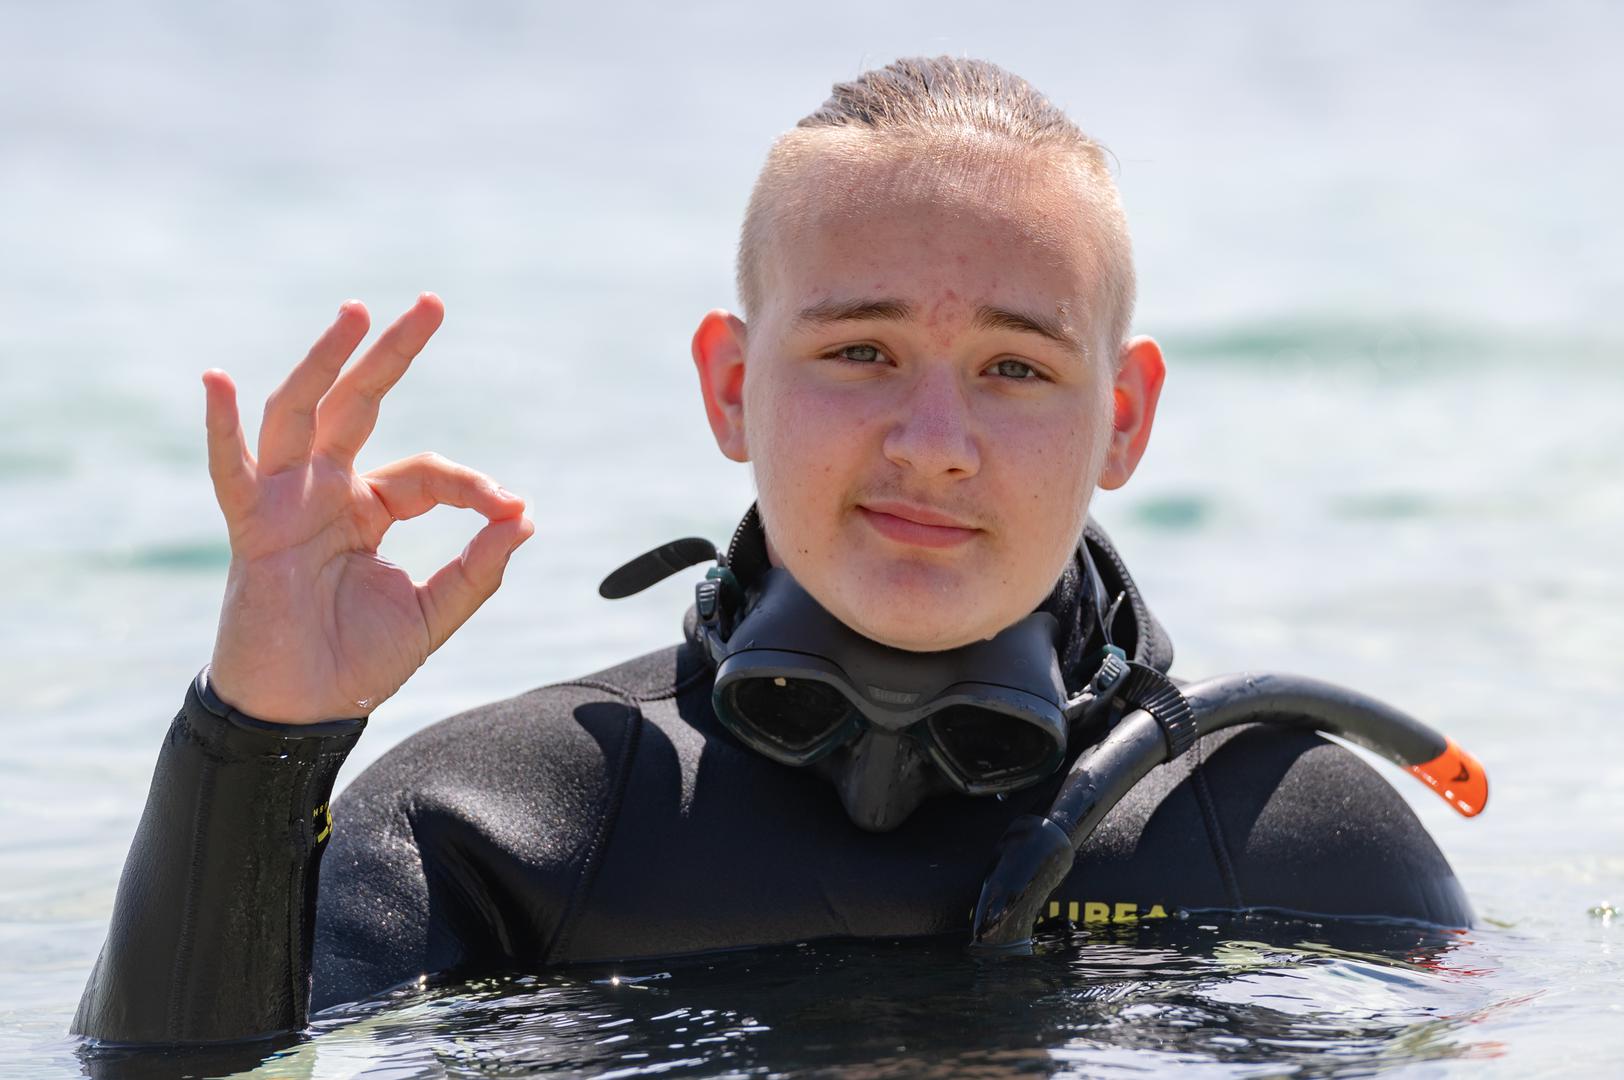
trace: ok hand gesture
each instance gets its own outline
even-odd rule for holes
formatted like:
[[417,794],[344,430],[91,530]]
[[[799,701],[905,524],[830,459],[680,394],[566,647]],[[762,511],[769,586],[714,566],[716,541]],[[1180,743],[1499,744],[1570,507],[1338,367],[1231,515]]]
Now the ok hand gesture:
[[[227,523],[232,557],[209,677],[221,700],[256,718],[292,724],[367,714],[395,692],[498,587],[511,553],[535,531],[522,500],[480,473],[427,452],[357,475],[353,461],[376,425],[381,398],[397,382],[443,320],[443,303],[427,292],[346,369],[345,364],[366,334],[370,321],[363,305],[351,300],[267,401],[256,456],[247,449],[230,376],[216,368],[204,373],[209,466],[216,496]],[[424,514],[438,504],[474,509],[489,520],[461,553],[421,584],[376,553],[391,524]]]

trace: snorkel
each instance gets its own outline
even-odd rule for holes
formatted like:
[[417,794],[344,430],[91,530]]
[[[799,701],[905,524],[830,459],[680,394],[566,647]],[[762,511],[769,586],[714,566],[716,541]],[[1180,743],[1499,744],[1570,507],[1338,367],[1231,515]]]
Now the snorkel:
[[972,921],[971,949],[997,952],[1022,950],[1029,942],[1044,902],[1071,870],[1077,852],[1109,812],[1152,768],[1182,755],[1199,737],[1242,723],[1263,723],[1329,733],[1372,751],[1408,769],[1466,818],[1479,814],[1488,800],[1487,777],[1478,761],[1451,740],[1412,717],[1364,694],[1319,680],[1280,674],[1232,674],[1174,688],[1170,682],[1152,697],[1133,702],[1132,665],[1122,664],[1126,693],[1118,699],[1126,710],[1102,741],[1082,752],[1045,815],[1016,818],[996,847],[996,862],[981,890]]
[[1063,764],[1067,742],[1085,725],[1094,741],[1075,758],[1045,814],[1016,817],[999,841],[973,914],[970,948],[1000,954],[1025,950],[1046,900],[1072,870],[1078,851],[1113,808],[1156,766],[1179,758],[1203,736],[1235,725],[1261,723],[1328,733],[1377,753],[1415,774],[1464,817],[1479,814],[1487,801],[1487,778],[1475,758],[1419,720],[1367,695],[1323,681],[1293,675],[1244,673],[1181,684],[1111,642],[1124,593],[1107,608],[1097,569],[1083,558],[1103,646],[1081,666],[1093,675],[1070,697],[1054,664],[1052,618],[1036,612],[986,642],[942,653],[905,653],[862,638],[835,620],[782,569],[757,574],[750,598],[724,558],[709,541],[692,537],[663,545],[615,570],[599,588],[605,598],[625,597],[698,562],[716,562],[695,590],[700,637],[716,670],[712,696],[719,720],[747,745],[784,764],[815,767],[834,783],[854,824],[873,830],[893,828],[927,797],[948,789],[967,794],[1007,793],[1049,778]]

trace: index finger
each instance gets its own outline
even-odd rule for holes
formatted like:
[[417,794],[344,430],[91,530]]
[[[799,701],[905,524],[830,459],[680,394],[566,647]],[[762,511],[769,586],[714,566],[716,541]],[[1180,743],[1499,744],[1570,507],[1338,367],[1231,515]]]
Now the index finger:
[[376,425],[381,398],[392,388],[443,321],[444,306],[438,295],[424,291],[410,309],[398,318],[373,344],[360,359],[343,372],[321,400],[317,408],[314,450],[344,465],[351,464]]
[[489,476],[429,451],[380,467],[362,477],[378,497],[392,520],[403,521],[419,516],[439,505],[444,505],[475,510],[491,520],[500,520],[521,513],[525,505],[523,499],[501,487]]

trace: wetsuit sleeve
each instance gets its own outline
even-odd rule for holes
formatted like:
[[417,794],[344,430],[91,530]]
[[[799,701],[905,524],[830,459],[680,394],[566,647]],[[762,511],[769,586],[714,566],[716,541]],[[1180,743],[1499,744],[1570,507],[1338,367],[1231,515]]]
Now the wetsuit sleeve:
[[365,726],[364,718],[304,726],[265,723],[230,709],[208,689],[205,669],[191,685],[161,747],[150,793],[120,880],[109,932],[72,1024],[72,1032],[114,1042],[169,1043],[236,1039],[301,1028],[308,1010],[318,865],[333,827],[328,802],[335,775]]

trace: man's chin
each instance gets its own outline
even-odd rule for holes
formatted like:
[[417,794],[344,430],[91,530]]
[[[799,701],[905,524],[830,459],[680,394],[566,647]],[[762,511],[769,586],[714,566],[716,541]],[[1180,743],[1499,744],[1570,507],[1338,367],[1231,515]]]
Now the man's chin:
[[873,550],[866,545],[852,544],[830,577],[819,575],[801,582],[836,618],[863,636],[888,646],[909,651],[928,652],[947,650],[989,637],[1003,627],[994,624],[996,613],[986,610],[988,573],[967,565],[954,565],[968,560],[923,557]]
[[864,636],[885,645],[907,651],[930,652],[948,650],[991,636],[1000,628],[991,625],[987,615],[976,611],[962,598],[964,594],[932,592],[921,595],[902,590],[868,589],[848,610],[832,612],[844,623]]

